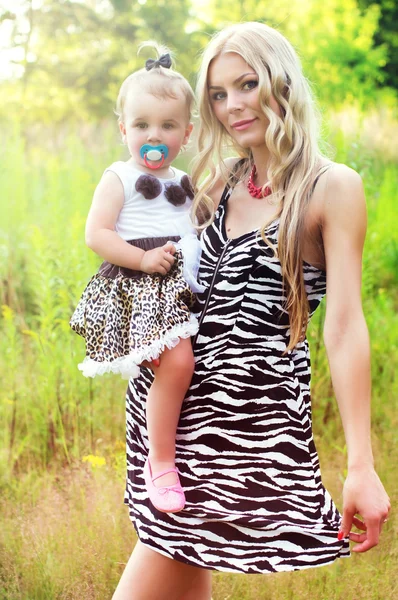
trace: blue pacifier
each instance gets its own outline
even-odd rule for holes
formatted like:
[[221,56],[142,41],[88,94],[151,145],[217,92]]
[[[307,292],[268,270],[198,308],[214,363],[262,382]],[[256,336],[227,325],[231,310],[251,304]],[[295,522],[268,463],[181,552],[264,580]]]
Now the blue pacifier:
[[[168,147],[162,144],[156,146],[152,146],[148,144],[144,144],[140,150],[140,155],[144,160],[145,164],[148,168],[155,169],[161,168],[163,164],[168,155]],[[160,163],[155,165],[148,162],[149,161],[160,161]]]

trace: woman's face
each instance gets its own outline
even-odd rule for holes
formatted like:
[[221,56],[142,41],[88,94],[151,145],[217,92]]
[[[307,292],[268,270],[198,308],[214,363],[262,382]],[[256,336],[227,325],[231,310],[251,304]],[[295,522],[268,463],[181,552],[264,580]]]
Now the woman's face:
[[[265,134],[269,123],[260,106],[258,74],[245,61],[239,54],[229,52],[217,56],[210,64],[208,72],[208,90],[211,106],[216,117],[235,141],[243,148],[253,148],[265,145]],[[269,100],[270,107],[276,114],[280,115],[280,108],[272,95]]]

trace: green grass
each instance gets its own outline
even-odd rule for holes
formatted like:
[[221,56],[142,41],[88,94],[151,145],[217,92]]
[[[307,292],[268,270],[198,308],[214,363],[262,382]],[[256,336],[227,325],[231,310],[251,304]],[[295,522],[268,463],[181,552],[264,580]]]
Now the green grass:
[[[1,211],[0,232],[0,378],[0,419],[3,425],[0,431],[0,600],[100,599],[110,597],[134,543],[134,534],[123,502],[124,462],[124,382],[113,377],[97,381],[85,380],[76,367],[84,353],[84,342],[69,329],[68,320],[83,289],[100,261],[84,244],[84,224],[93,191],[106,165],[124,156],[114,129],[104,125],[90,130],[54,132],[50,135],[22,135],[17,125],[3,126],[0,168]],[[372,341],[373,413],[373,437],[378,469],[394,502],[398,496],[392,465],[396,464],[398,372],[398,215],[397,208],[398,170],[391,157],[362,144],[353,134],[350,138],[334,131],[335,159],[355,167],[363,176],[368,202],[369,228],[364,257],[363,303]],[[381,545],[367,555],[341,561],[329,567],[299,573],[246,577],[218,573],[215,578],[214,600],[268,599],[321,600],[390,600],[397,596],[396,565],[397,561],[396,520],[391,517]],[[314,429],[322,462],[324,480],[339,503],[344,472],[345,452],[342,430],[330,382],[322,337],[323,306],[319,308],[308,333],[312,349]],[[106,466],[96,465],[95,459],[82,460],[87,454],[105,458]]]
[[18,483],[4,494],[1,503],[3,517],[0,538],[0,597],[15,600],[79,599],[90,600],[110,598],[120,573],[123,549],[133,545],[133,528],[129,526],[127,513],[123,506],[123,480],[115,475],[115,471],[111,468],[90,472],[90,468],[75,465],[71,468],[58,469],[56,473],[43,473],[39,476],[33,471],[20,477]]
[[[106,450],[107,465],[95,467],[86,462],[39,473],[33,470],[21,475],[2,491],[0,506],[2,525],[0,532],[0,598],[10,600],[103,600],[110,598],[132,549],[135,539],[126,508],[123,504],[124,470],[123,452],[119,444]],[[330,566],[293,573],[248,576],[218,573],[214,577],[213,600],[372,600],[394,600],[398,590],[396,567],[398,550],[396,541],[397,519],[393,513],[387,525],[380,545],[367,554],[338,561]],[[324,480],[336,500],[340,501],[341,477],[344,461],[341,455],[333,455],[330,448],[322,461]],[[397,498],[398,492],[392,466],[398,459],[397,450],[380,460],[379,467],[386,485],[393,497]]]

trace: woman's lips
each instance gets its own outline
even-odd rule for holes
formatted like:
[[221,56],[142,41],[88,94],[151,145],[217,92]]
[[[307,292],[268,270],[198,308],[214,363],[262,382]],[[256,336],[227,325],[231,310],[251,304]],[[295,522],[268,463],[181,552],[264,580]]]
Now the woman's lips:
[[253,119],[249,120],[243,120],[232,124],[231,127],[239,131],[241,131],[246,129],[257,119]]

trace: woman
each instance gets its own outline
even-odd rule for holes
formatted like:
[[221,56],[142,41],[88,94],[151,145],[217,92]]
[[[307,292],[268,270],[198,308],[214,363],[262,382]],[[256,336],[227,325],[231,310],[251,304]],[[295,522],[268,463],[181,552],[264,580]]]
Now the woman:
[[[153,376],[149,371],[129,387],[127,407],[128,473],[126,499],[139,539],[113,599],[148,599],[209,600],[211,596],[210,569],[247,573],[266,573],[324,565],[349,554],[349,540],[358,544],[352,549],[361,553],[376,545],[391,505],[374,468],[370,440],[370,377],[368,333],[360,304],[361,258],[366,226],[365,204],[360,177],[349,168],[329,162],[320,154],[311,95],[294,50],[280,33],[260,23],[244,23],[227,28],[212,39],[204,54],[197,88],[200,113],[199,150],[192,178],[200,188],[195,201],[196,215],[208,217],[202,240],[201,282],[208,287],[201,300],[201,322],[194,348],[196,360],[195,374],[183,406],[177,438],[177,460],[187,499],[186,510],[173,516],[154,512],[145,496],[141,472],[146,456],[145,397]],[[321,482],[318,459],[311,431],[309,351],[305,336],[307,322],[327,290],[327,303],[324,336],[334,388],[342,419],[348,451],[348,473],[344,488],[343,519]],[[222,160],[221,149],[231,145],[239,158]],[[200,176],[210,166],[210,177],[200,186]],[[219,166],[216,170],[211,162],[215,152]],[[363,531],[359,534],[350,532],[353,525]]]

